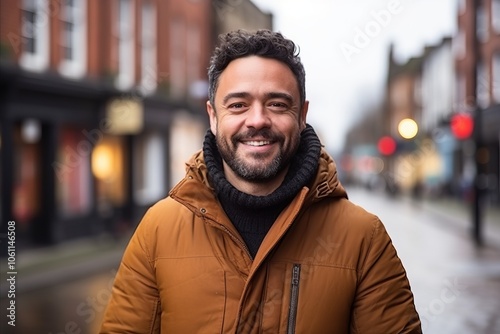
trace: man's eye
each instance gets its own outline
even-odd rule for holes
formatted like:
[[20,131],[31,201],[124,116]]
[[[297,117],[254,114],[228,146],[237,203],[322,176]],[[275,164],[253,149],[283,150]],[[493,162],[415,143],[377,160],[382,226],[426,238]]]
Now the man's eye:
[[244,106],[244,104],[242,103],[236,103],[232,104],[228,107],[232,109],[237,109],[245,107]]
[[273,103],[269,103],[269,107],[275,110],[284,110],[288,109],[288,108],[287,104],[280,102],[271,102]]

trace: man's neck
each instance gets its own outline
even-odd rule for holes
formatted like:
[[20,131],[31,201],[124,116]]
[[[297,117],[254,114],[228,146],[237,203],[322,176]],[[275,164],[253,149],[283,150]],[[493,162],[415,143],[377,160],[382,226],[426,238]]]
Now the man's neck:
[[270,194],[279,187],[282,183],[286,175],[288,168],[286,168],[278,173],[274,178],[261,182],[254,182],[246,180],[237,175],[224,161],[223,163],[224,173],[226,178],[229,183],[233,185],[236,189],[244,193],[255,196],[266,196]]

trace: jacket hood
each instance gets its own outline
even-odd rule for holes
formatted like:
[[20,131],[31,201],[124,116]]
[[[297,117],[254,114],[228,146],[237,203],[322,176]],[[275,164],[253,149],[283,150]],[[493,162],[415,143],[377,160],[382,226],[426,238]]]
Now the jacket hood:
[[[306,203],[314,203],[326,197],[332,197],[347,198],[347,194],[338,178],[336,163],[323,147],[319,159],[319,163],[316,175],[311,183],[306,199]],[[211,192],[215,192],[209,181],[207,168],[204,159],[202,149],[193,155],[186,163],[186,177],[190,177],[195,178],[206,186]]]
[[333,158],[322,148],[319,160],[320,159],[316,176],[312,183],[308,197],[311,201],[315,202],[324,197],[331,197],[348,198],[347,194],[338,177],[336,164]]

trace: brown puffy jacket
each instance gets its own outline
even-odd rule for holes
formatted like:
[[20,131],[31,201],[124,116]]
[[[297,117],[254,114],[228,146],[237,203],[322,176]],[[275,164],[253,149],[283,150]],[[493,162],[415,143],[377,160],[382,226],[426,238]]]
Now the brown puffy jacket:
[[101,328],[101,333],[320,333],[421,333],[421,326],[405,271],[387,233],[379,219],[348,200],[345,191],[338,180],[334,161],[322,151],[318,172],[311,188],[303,188],[274,223],[253,260],[240,236],[225,214],[208,182],[203,156],[200,151],[188,162],[186,177],[170,191],[170,195],[150,208],[139,225],[126,250],[116,277],[111,298]]

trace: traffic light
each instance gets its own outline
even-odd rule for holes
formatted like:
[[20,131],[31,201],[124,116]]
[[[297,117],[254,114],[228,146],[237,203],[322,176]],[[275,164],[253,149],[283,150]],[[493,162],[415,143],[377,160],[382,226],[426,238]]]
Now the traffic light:
[[450,124],[451,131],[455,137],[460,140],[467,139],[472,135],[474,127],[474,121],[472,117],[468,114],[463,113],[459,113],[452,116]]
[[385,156],[389,156],[393,154],[396,150],[396,141],[390,136],[385,136],[381,138],[380,138],[377,145],[378,149],[378,150],[381,154]]

